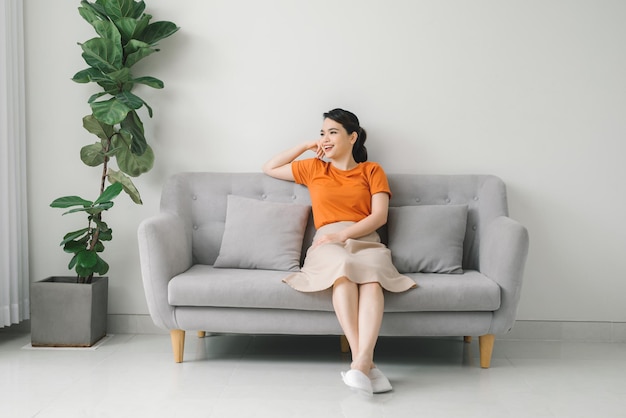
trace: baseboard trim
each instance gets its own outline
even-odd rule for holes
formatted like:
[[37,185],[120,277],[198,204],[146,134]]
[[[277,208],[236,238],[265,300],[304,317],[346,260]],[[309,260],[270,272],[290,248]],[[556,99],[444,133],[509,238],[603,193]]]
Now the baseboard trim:
[[[511,332],[505,335],[498,335],[496,339],[503,340],[568,341],[591,342],[617,342],[622,343],[626,342],[626,322],[578,321],[551,321],[517,320]],[[109,314],[107,332],[114,334],[168,334],[168,331],[155,326],[149,315],[133,314]],[[19,324],[10,327],[0,328],[0,333],[26,332],[30,331],[30,321],[25,321]]]
[[498,339],[517,340],[558,341],[601,342],[626,342],[626,322],[577,321],[538,321],[518,320],[515,324],[512,330],[507,335],[498,336]]
[[108,316],[108,326],[107,328],[108,332],[115,334],[169,334],[169,331],[156,326],[149,315],[110,314]]

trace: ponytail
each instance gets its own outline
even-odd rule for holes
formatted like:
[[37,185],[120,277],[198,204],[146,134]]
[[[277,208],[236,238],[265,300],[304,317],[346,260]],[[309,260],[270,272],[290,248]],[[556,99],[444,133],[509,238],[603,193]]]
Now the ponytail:
[[367,137],[366,131],[362,128],[360,126],[359,120],[355,114],[346,110],[337,108],[323,114],[323,118],[328,118],[342,125],[349,135],[355,132],[357,133],[357,140],[353,146],[352,153],[356,162],[359,163],[367,161],[367,150],[364,144]]
[[367,150],[364,144],[366,140],[367,136],[366,132],[363,128],[359,128],[358,138],[353,146],[352,153],[354,158],[357,163],[365,162],[368,158]]

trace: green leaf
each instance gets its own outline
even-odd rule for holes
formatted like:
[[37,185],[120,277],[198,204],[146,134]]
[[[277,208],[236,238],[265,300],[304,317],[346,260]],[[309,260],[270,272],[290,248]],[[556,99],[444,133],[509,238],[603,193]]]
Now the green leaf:
[[135,10],[135,5],[133,0],[107,0],[104,4],[104,9],[109,17],[113,20],[119,19],[123,17],[130,17],[134,16]]
[[94,3],[90,3],[86,0],[82,0],[81,3],[82,6],[90,8],[101,17],[102,20],[107,20],[108,18],[104,9],[104,7],[100,4],[103,0],[98,0]]
[[62,215],[65,215],[73,213],[82,212],[88,212],[86,211],[90,210],[91,206],[89,207],[84,207],[72,209],[63,213]]
[[108,73],[120,69],[122,66],[122,49],[121,44],[117,44],[109,39],[103,38],[93,38],[80,45],[84,52],[83,52],[82,56],[87,64],[99,70],[104,73]]
[[103,164],[105,160],[105,156],[102,144],[98,142],[91,145],[84,146],[80,152],[80,157],[84,164],[91,167],[95,167]]
[[151,17],[150,15],[145,15],[141,16],[141,14],[136,17],[125,17],[115,20],[114,23],[122,35],[123,43],[126,44],[133,40],[136,36],[142,33],[148,25]]
[[73,240],[74,241],[70,241],[65,244],[63,250],[68,253],[73,253],[75,254],[85,249],[86,248],[86,244],[85,242]]
[[78,9],[79,13],[83,18],[85,20],[92,25],[96,22],[105,18],[99,13],[86,1],[81,1],[81,5]]
[[127,56],[137,51],[142,48],[148,48],[152,49],[154,48],[150,45],[144,42],[140,41],[136,39],[131,39],[124,47],[124,52],[125,56]]
[[[149,14],[143,13],[143,11],[140,13],[135,15],[135,17],[134,17],[137,21],[137,25],[135,29],[133,34],[132,39],[137,39],[139,35],[145,31],[151,20],[153,16]],[[145,6],[144,4],[144,8],[145,10]]]
[[75,270],[78,276],[82,278],[87,278],[93,275],[94,271],[93,272],[94,268],[93,267],[87,268],[83,267],[78,264],[77,264],[75,268]]
[[109,169],[107,174],[108,178],[111,183],[119,183],[123,185],[123,190],[127,193],[134,203],[138,204],[142,204],[142,200],[138,191],[129,177],[124,174],[120,171]]
[[128,54],[124,63],[124,66],[130,68],[142,59],[152,54],[153,53],[159,50],[151,47],[142,47],[133,52]]
[[103,275],[107,273],[109,269],[109,265],[99,256],[96,253],[97,257],[97,261],[95,266],[93,267],[94,271],[98,273],[99,275]]
[[102,252],[106,249],[105,248],[104,244],[100,241],[98,241],[94,246],[94,251],[97,252]]
[[121,35],[118,29],[113,22],[109,21],[95,21],[93,25],[97,33],[103,38],[109,39],[111,41],[116,45],[119,45],[121,49]]
[[85,250],[78,253],[77,265],[84,268],[89,268],[94,266],[97,262],[97,254],[93,251],[89,250]]
[[152,118],[153,114],[153,110],[152,109],[146,102],[142,100],[143,103],[146,108],[147,108],[149,116],[150,117]]
[[68,233],[64,236],[63,240],[60,245],[64,245],[69,242],[77,239],[83,236],[84,235],[89,233],[90,229],[91,228],[83,228],[83,229],[76,231],[75,231]]
[[78,257],[78,254],[75,254],[73,258],[71,259],[69,264],[68,265],[68,269],[71,270],[76,266]]
[[97,218],[99,217],[95,217],[92,219],[100,231],[110,230],[107,224],[103,221],[99,219]]
[[103,80],[107,80],[106,79],[101,71],[96,68],[91,67],[80,71],[75,74],[72,79],[74,82],[81,83],[95,82]]
[[115,125],[123,121],[131,110],[128,106],[114,97],[108,100],[99,102],[94,102],[90,104],[94,117],[101,122],[110,125]]
[[115,183],[108,186],[98,198],[94,203],[95,205],[110,202],[116,197],[120,194],[123,188],[122,184],[118,183]]
[[119,92],[119,85],[115,82],[112,81],[108,79],[100,81],[96,83],[107,93],[113,96]]
[[77,196],[66,196],[54,200],[50,205],[51,207],[58,208],[67,208],[75,206],[79,206],[88,207],[94,203]]
[[[104,211],[109,209],[114,206],[114,202],[110,201],[106,202],[104,202],[99,204],[92,207],[86,208],[82,211],[84,211],[92,215],[97,215]],[[73,210],[75,211],[79,211],[81,210],[75,209]]]
[[149,24],[143,32],[136,38],[147,43],[153,45],[160,40],[168,37],[175,33],[179,29],[174,23],[166,21],[160,21]]
[[90,104],[92,103],[99,98],[103,96],[109,94],[106,92],[101,92],[94,94],[88,99],[88,103]]
[[64,213],[63,215],[74,213],[83,212],[85,212],[91,215],[96,215],[102,212],[102,211],[110,209],[113,205],[113,202],[107,202],[109,203],[104,203],[96,206],[92,206],[83,208],[78,208],[72,209]]
[[101,231],[99,235],[99,239],[103,241],[111,241],[112,239],[112,230],[109,229],[108,231]]
[[121,128],[125,131],[131,134],[131,145],[130,149],[132,153],[141,156],[145,151],[148,145],[144,135],[144,129],[143,124],[136,112],[134,111],[129,112],[126,118],[121,123]]
[[136,19],[129,17],[124,17],[118,19],[114,21],[114,23],[118,29],[122,37],[123,44],[127,44],[133,37],[133,33],[134,33],[138,23]]
[[142,14],[145,10],[146,6],[143,0],[140,1],[135,3],[135,8],[133,12],[133,18],[138,19]]
[[119,70],[109,73],[106,74],[107,78],[112,81],[118,84],[122,84],[131,81],[131,76],[130,69],[125,67],[124,67]]
[[105,153],[105,155],[111,158],[111,157],[115,157],[119,149],[120,148],[111,147],[107,153]]
[[116,153],[116,160],[121,171],[133,177],[136,177],[150,170],[154,163],[154,154],[151,147],[148,144],[144,153],[140,156],[135,154],[131,151],[131,139],[128,134],[122,131],[120,135],[116,135],[113,140],[114,142],[114,147],[118,149]]
[[[143,100],[134,94],[128,91],[125,91],[120,93],[115,96],[116,98],[127,106],[132,109],[138,109],[142,107],[144,103]],[[128,119],[134,112],[129,112],[126,118]]]
[[105,140],[111,138],[115,133],[114,129],[112,125],[106,124],[101,122],[92,115],[88,115],[83,118],[83,127],[89,132],[95,135],[99,138]]
[[132,80],[134,83],[143,84],[156,89],[161,89],[164,87],[164,83],[160,80],[156,78],[148,76],[144,76],[146,77],[140,77]]

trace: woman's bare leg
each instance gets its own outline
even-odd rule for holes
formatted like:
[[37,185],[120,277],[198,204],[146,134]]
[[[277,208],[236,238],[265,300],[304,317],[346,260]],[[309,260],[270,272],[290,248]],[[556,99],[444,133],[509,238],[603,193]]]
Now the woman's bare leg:
[[344,277],[336,280],[333,290],[333,304],[337,317],[351,348],[353,360],[351,368],[361,370],[366,376],[374,365],[373,361],[374,349],[378,337],[384,309],[384,298],[382,289],[378,283],[369,283],[361,285],[356,284]]
[[358,306],[359,296],[358,285],[352,282],[345,277],[341,277],[334,283],[333,292],[333,304],[335,312],[341,327],[349,343],[353,355],[358,349],[358,343],[359,339],[358,332]]
[[358,321],[358,349],[356,353],[353,353],[353,360],[352,367],[362,371],[367,375],[369,371],[374,365],[373,360],[375,347],[378,337],[382,321],[384,308],[384,296],[381,286],[377,283],[367,283],[359,286]]

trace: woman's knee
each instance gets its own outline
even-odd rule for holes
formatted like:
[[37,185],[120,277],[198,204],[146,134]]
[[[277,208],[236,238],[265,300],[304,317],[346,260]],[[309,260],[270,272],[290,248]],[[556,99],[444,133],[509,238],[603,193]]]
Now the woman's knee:
[[360,291],[362,292],[366,292],[376,294],[382,294],[383,292],[382,286],[377,282],[372,282],[370,283],[365,283],[360,285]]
[[334,288],[341,287],[355,287],[355,289],[357,285],[348,278],[344,276],[335,280],[335,281],[333,285]]

